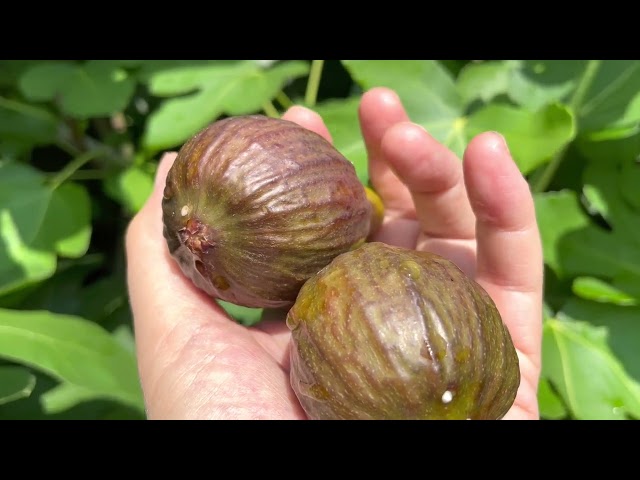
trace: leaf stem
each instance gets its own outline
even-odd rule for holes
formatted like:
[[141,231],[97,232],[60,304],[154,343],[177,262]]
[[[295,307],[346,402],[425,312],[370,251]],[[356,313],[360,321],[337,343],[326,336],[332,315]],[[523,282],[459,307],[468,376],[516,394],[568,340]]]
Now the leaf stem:
[[318,91],[324,63],[324,60],[313,60],[311,64],[309,76],[305,96],[305,104],[309,107],[315,106]]
[[54,190],[75,173],[79,169],[88,162],[103,154],[104,152],[100,150],[92,150],[83,153],[77,156],[72,160],[50,180],[49,184],[51,189]]
[[[583,74],[569,103],[569,106],[574,114],[575,123],[576,121],[575,131],[578,132],[578,122],[579,112],[585,97],[595,78],[602,62],[601,60],[590,60],[587,65]],[[539,193],[545,191],[551,182],[561,163],[570,144],[567,144],[557,153],[547,165],[540,176],[535,182],[532,188],[532,193]]]
[[275,118],[279,118],[280,114],[271,101],[266,101],[262,106],[264,112],[270,117]]
[[284,109],[288,109],[294,105],[294,103],[290,98],[284,91],[280,91],[276,96],[276,99]]
[[109,174],[109,172],[105,170],[95,169],[87,169],[85,170],[79,170],[73,173],[68,179],[71,180],[101,180],[107,178]]

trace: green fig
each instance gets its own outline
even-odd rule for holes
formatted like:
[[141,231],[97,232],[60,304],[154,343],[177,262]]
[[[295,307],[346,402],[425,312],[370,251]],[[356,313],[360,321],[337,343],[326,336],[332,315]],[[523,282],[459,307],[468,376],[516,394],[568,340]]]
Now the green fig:
[[372,242],[339,256],[305,283],[287,317],[287,324],[292,333],[290,378],[292,387],[309,419],[501,419],[513,404],[520,381],[519,361],[509,333],[493,301],[481,286],[469,278],[452,262],[437,255]]
[[193,283],[213,297],[242,306],[262,308],[282,308],[291,306],[304,282],[338,255],[365,241],[374,220],[372,206],[352,164],[323,137],[290,121],[258,115],[227,117],[209,125],[183,144],[168,174],[162,202],[164,233],[170,253]]

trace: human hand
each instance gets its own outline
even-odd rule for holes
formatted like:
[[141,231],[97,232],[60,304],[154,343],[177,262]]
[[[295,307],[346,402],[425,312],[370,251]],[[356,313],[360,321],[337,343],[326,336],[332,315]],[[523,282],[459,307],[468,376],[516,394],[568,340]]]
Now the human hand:
[[[385,221],[373,240],[420,250],[428,250],[451,259],[491,295],[509,329],[520,359],[521,381],[515,402],[505,419],[538,419],[537,389],[541,357],[542,297],[543,262],[539,235],[530,188],[512,160],[502,137],[492,132],[480,134],[469,143],[462,162],[421,127],[411,123],[395,92],[377,87],[363,95],[359,111],[361,130],[367,147],[371,182],[385,204]],[[289,383],[289,331],[282,318],[266,318],[254,327],[245,327],[228,318],[225,311],[184,277],[176,262],[170,257],[162,234],[161,201],[166,175],[177,154],[165,154],[159,166],[153,194],[132,221],[127,232],[128,283],[135,328],[138,363],[148,418],[283,419],[306,419]],[[330,135],[320,116],[302,107],[293,107],[282,116],[330,139]]]

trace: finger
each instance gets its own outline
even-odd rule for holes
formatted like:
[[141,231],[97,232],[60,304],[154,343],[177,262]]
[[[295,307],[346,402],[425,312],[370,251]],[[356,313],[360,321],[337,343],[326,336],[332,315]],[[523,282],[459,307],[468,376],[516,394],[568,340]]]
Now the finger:
[[455,154],[435,139],[421,126],[408,122],[403,122],[390,127],[383,137],[381,144],[381,152],[391,168],[408,189],[414,202],[417,217],[425,234],[433,238],[466,239],[474,238],[475,232],[475,218],[468,199],[463,179],[462,164]]
[[395,216],[414,218],[414,211],[411,196],[407,188],[396,176],[386,161],[382,149],[382,139],[387,130],[396,123],[410,121],[399,98],[395,92],[387,88],[377,87],[366,92],[362,97],[358,111],[361,130],[367,151],[369,175],[371,183],[384,202],[387,212]]
[[497,303],[513,337],[517,348],[534,362],[534,372],[539,369],[541,341],[543,266],[541,241],[537,224],[533,200],[528,184],[513,161],[504,140],[499,134],[489,132],[477,136],[470,143],[465,153],[463,167],[468,194],[477,220],[476,230],[477,244],[477,279],[487,290]]
[[282,119],[294,122],[322,136],[330,142],[332,142],[331,135],[319,114],[301,106],[293,106],[284,113]]

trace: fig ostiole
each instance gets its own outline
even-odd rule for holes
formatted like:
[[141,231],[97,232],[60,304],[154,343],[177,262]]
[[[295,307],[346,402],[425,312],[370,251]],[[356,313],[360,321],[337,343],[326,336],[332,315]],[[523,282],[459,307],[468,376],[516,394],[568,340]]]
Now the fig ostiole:
[[162,202],[164,233],[170,253],[193,283],[213,297],[242,306],[264,308],[286,308],[292,305],[304,282],[339,255],[363,243],[380,217],[351,163],[323,137],[290,121],[258,115],[230,117],[214,122],[196,134],[182,146],[168,174]]
[[463,273],[454,263],[438,255],[372,242],[337,257],[304,284],[286,319],[292,334],[290,347],[291,363],[290,378],[292,387],[309,419],[501,419],[513,404],[520,382],[519,360],[510,335],[493,301],[482,287]]

